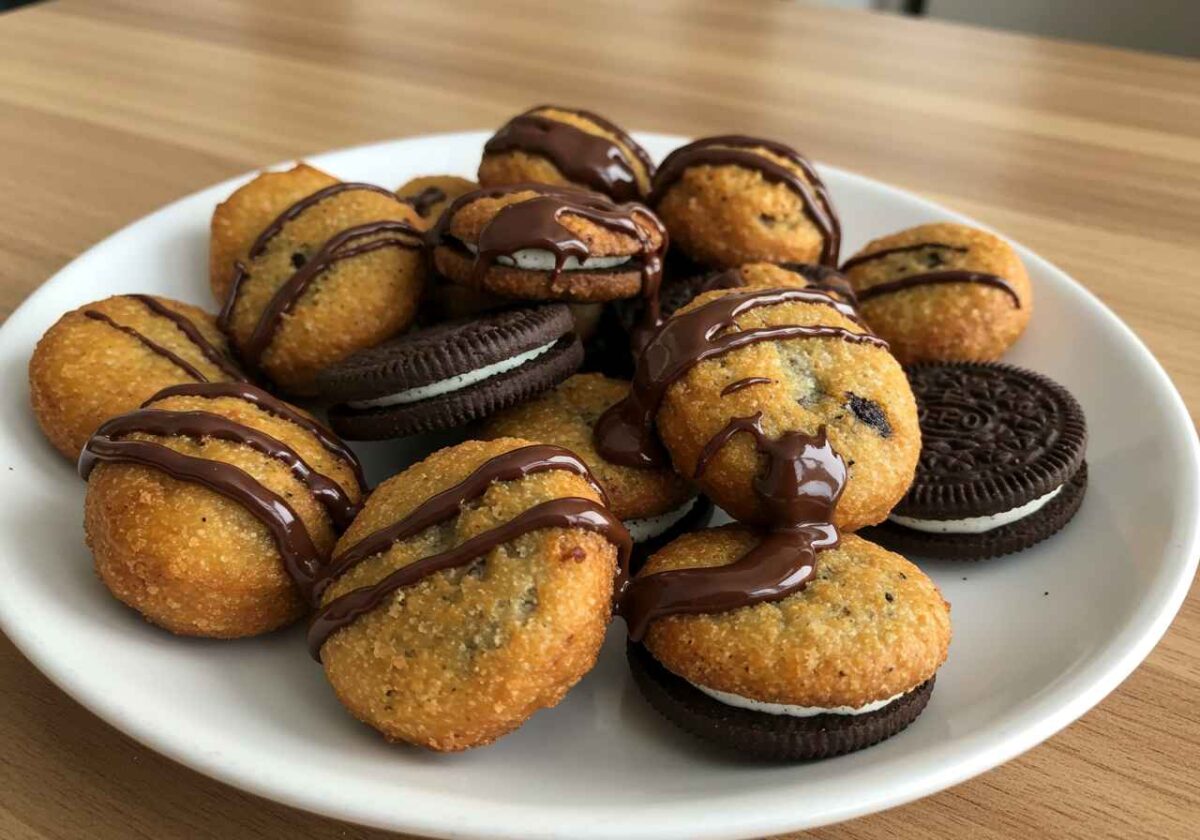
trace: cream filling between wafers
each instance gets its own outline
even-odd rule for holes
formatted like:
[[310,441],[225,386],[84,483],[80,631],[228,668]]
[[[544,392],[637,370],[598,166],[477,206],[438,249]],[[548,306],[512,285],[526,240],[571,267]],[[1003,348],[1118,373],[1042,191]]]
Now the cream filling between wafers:
[[[541,249],[521,249],[510,255],[500,255],[495,258],[495,262],[502,265],[534,271],[553,271],[556,267],[556,258],[552,251]],[[589,257],[582,261],[573,255],[566,258],[562,266],[563,271],[612,268],[628,262],[634,258],[630,255]],[[463,242],[464,246],[473,254],[478,254],[478,245]]]
[[870,713],[881,709],[904,696],[909,692],[902,692],[885,699],[871,702],[859,707],[846,706],[818,707],[774,703],[756,700],[732,693],[713,689],[688,681],[694,687],[710,697],[726,705],[768,714],[796,717],[811,717],[823,714],[858,715]]
[[1038,511],[1060,493],[1065,485],[1060,485],[1048,493],[1031,501],[1008,510],[989,515],[949,520],[938,520],[914,518],[893,514],[889,516],[889,520],[909,529],[936,534],[977,534],[989,531],[1022,519]]
[[366,400],[348,401],[349,407],[357,409],[365,409],[412,403],[460,390],[495,376],[512,370],[550,351],[560,339],[556,339],[546,344],[525,352],[519,353],[507,359],[428,384],[404,390],[385,396]]
[[661,535],[681,520],[692,510],[698,501],[698,497],[694,497],[678,508],[656,516],[624,520],[623,524],[629,532],[634,543],[641,543]]

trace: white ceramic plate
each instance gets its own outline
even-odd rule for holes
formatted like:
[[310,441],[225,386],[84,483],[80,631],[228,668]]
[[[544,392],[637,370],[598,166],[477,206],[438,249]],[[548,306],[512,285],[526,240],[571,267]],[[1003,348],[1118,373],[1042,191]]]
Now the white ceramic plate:
[[[1045,372],[1073,390],[1090,418],[1090,487],[1081,511],[1063,533],[1020,555],[976,565],[925,564],[953,605],[955,637],[930,705],[910,730],[882,744],[849,756],[806,765],[756,766],[713,752],[657,717],[638,695],[624,669],[622,624],[615,625],[597,667],[564,700],[491,748],[442,757],[389,745],[341,710],[296,630],[234,643],[177,639],[154,628],[110,597],[93,574],[80,528],[84,485],[41,437],[28,408],[26,364],[38,336],[66,310],[113,293],[139,291],[169,295],[213,308],[206,273],[208,222],[213,206],[238,184],[231,180],[176,202],[114,235],[82,255],[31,296],[0,330],[3,436],[0,447],[0,614],[5,632],[36,665],[69,694],[119,729],[186,765],[259,795],[351,821],[435,836],[538,838],[725,838],[759,836],[833,822],[913,800],[987,770],[1045,739],[1098,702],[1146,656],[1176,613],[1196,568],[1199,466],[1196,436],[1183,403],[1162,369],[1132,332],[1083,287],[1028,250],[1020,250],[1037,289],[1033,323],[1008,360]],[[395,185],[414,175],[443,172],[472,176],[485,134],[471,133],[403,140],[314,156],[312,162],[343,178]],[[872,237],[925,221],[963,217],[881,183],[823,167],[845,226],[845,255]],[[377,481],[415,454],[396,443],[363,447]],[[658,158],[682,139],[646,135],[641,139]]]

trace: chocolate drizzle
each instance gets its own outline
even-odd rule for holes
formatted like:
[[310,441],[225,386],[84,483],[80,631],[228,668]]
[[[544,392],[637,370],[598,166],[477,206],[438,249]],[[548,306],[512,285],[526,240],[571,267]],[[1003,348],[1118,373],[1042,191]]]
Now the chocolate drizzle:
[[152,352],[167,359],[181,369],[190,377],[200,382],[208,382],[207,377],[198,369],[190,363],[172,351],[155,342],[134,328],[119,323],[106,314],[97,310],[86,310],[81,314],[89,319],[104,323],[132,337]]
[[[627,134],[608,121],[590,112],[553,106],[539,106],[515,117],[499,129],[484,147],[484,155],[521,151],[546,159],[569,180],[611,197],[617,201],[634,201],[642,197],[632,154],[636,157],[648,178],[654,169],[645,152]],[[572,113],[589,121],[619,138],[620,142],[615,142],[604,135],[590,133],[571,124],[537,113],[550,108]]]
[[647,343],[637,362],[630,393],[601,416],[594,429],[594,442],[600,455],[611,462],[633,467],[658,468],[667,464],[667,458],[654,434],[654,420],[667,388],[700,362],[758,342],[799,338],[832,338],[887,348],[887,343],[870,332],[856,333],[841,327],[818,325],[788,325],[735,329],[735,318],[754,308],[793,302],[816,303],[830,306],[866,330],[854,307],[816,289],[752,289],[722,296],[689,311],[677,314],[663,324]]
[[[860,303],[881,296],[921,286],[964,283],[989,286],[1005,292],[1012,300],[1017,309],[1021,309],[1021,299],[1017,292],[1007,280],[994,274],[958,269],[949,269],[918,273],[875,284],[857,292],[857,299]],[[967,253],[970,248],[935,242],[929,242],[883,249],[851,258],[842,265],[843,271],[896,254],[913,252],[929,249],[939,249]]]
[[670,615],[721,612],[780,599],[802,589],[815,573],[817,552],[837,547],[840,535],[831,521],[847,479],[846,463],[829,444],[823,426],[815,436],[789,431],[772,440],[763,430],[761,413],[733,419],[706,444],[696,467],[696,478],[702,476],[710,459],[739,432],[752,434],[759,453],[767,457],[766,469],[755,479],[754,489],[774,526],[763,534],[756,546],[732,564],[723,566],[689,568],[665,571],[637,578],[626,587],[618,600],[617,613],[626,620],[630,641],[640,642],[652,620]]
[[[113,439],[120,435],[140,432],[155,433],[155,429],[171,434],[175,428],[182,433],[195,432],[204,424],[203,434],[217,433],[229,439],[236,439],[249,443],[251,436],[244,433],[252,430],[216,415],[151,411],[142,410],[123,415],[102,424],[85,446],[79,460],[79,474],[86,480],[98,462],[121,462],[137,464],[161,471],[178,480],[200,484],[239,504],[267,528],[280,554],[287,572],[303,592],[320,569],[321,558],[302,520],[286,500],[264,486],[247,472],[231,464],[183,454],[157,442],[134,439]],[[281,444],[272,438],[264,436],[263,445]],[[213,421],[198,421],[197,415],[211,417]]]
[[740,379],[733,382],[725,386],[720,393],[722,397],[727,396],[752,386],[762,384],[771,384],[776,381],[768,377],[753,376]]
[[[434,245],[445,244],[451,219],[464,206],[482,198],[494,199],[517,192],[536,192],[532,198],[506,205],[500,209],[479,234],[471,282],[477,286],[499,256],[510,257],[524,249],[548,250],[556,259],[550,282],[563,272],[567,259],[573,257],[581,264],[592,255],[588,243],[561,224],[561,216],[572,215],[637,240],[639,248],[642,294],[646,302],[641,331],[650,333],[660,321],[658,294],[662,277],[662,260],[668,244],[667,232],[656,216],[646,207],[634,203],[618,204],[601,194],[573,188],[533,184],[520,184],[469,193],[460,197],[448,207],[430,233],[430,240]],[[655,246],[650,231],[658,233],[659,244]]]
[[330,430],[298,409],[258,387],[246,382],[224,382],[220,383],[194,383],[171,386],[158,392],[140,407],[145,408],[152,403],[174,396],[213,398],[225,397],[238,399],[252,404],[261,410],[299,426],[314,436],[324,449],[342,461],[350,468],[360,492],[365,495],[369,490],[361,462],[351,448]]
[[225,353],[211,343],[190,319],[148,295],[140,294],[132,294],[127,296],[138,301],[155,314],[172,321],[201,352],[204,356],[224,373],[230,380],[239,381],[246,379],[232,363]]
[[[320,609],[309,628],[309,648],[318,661],[320,648],[330,635],[381,604],[388,595],[433,573],[467,564],[496,547],[529,532],[548,527],[585,528],[602,534],[618,547],[618,586],[624,585],[632,542],[624,526],[603,505],[583,498],[560,498],[534,506],[510,521],[471,538],[449,550],[418,560],[397,570],[371,586],[355,589],[330,601]],[[482,496],[494,482],[516,480],[535,473],[550,470],[567,470],[585,479],[607,504],[604,492],[579,457],[561,447],[539,444],[514,449],[488,460],[460,482],[428,499],[400,521],[374,532],[333,559],[311,588],[313,604],[317,604],[329,585],[363,560],[390,550],[393,545],[458,515],[463,505]]]
[[[380,220],[344,229],[324,243],[315,255],[297,266],[297,270],[276,290],[261,313],[248,339],[238,347],[242,359],[249,367],[256,368],[284,317],[297,302],[313,281],[337,262],[388,247],[417,250],[423,248],[423,239],[420,231],[407,222],[396,220]],[[247,260],[253,260],[264,254],[271,240],[281,232],[287,223],[295,220],[305,211],[329,197],[351,190],[365,190],[381,194],[399,203],[406,203],[390,191],[374,185],[356,182],[338,182],[303,198],[288,207],[261,232],[248,251]],[[230,335],[233,316],[244,284],[251,275],[247,265],[240,260],[235,263],[234,274],[227,297],[218,318],[218,326]]]
[[445,191],[435,186],[428,186],[415,195],[401,197],[402,201],[411,205],[420,216],[425,217],[431,208],[447,198]]
[[[652,206],[657,206],[671,186],[691,167],[733,165],[757,171],[767,180],[784,184],[801,198],[807,216],[823,237],[820,264],[836,267],[840,247],[841,235],[840,222],[826,187],[811,163],[789,146],[775,141],[739,135],[728,135],[701,139],[676,149],[664,159],[655,177],[649,201]],[[791,169],[755,151],[758,147],[785,159],[804,173],[803,179]]]

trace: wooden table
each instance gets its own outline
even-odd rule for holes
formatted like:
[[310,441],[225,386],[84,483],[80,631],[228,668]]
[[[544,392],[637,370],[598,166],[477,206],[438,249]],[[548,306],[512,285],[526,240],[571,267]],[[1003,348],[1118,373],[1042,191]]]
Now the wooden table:
[[[1130,323],[1167,367],[1195,415],[1200,395],[1200,63],[882,16],[807,9],[787,2],[588,2],[547,9],[533,0],[389,3],[318,0],[288,4],[235,0],[189,3],[132,1],[47,3],[0,16],[0,308],[6,315],[36,286],[94,241],[180,195],[248,169],[319,150],[415,133],[488,127],[539,100],[585,105],[638,128],[696,135],[736,130],[787,139],[816,158],[897,184],[980,218],[1049,257],[1085,283]],[[1170,632],[1143,666],[1100,707],[1048,743],[996,771],[907,807],[812,833],[819,838],[1115,836],[1195,837],[1200,810],[1200,712],[1200,596],[1195,588]],[[0,835],[6,838],[376,838],[384,835],[260,801],[161,758],[102,723],[51,685],[6,640],[0,639]]]

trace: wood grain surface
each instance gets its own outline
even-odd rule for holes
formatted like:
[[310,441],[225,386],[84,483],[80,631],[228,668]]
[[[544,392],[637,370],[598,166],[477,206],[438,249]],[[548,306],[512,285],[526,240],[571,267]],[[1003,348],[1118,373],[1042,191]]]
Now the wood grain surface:
[[[532,0],[259,2],[255,0],[78,2],[63,0],[0,14],[0,311],[5,314],[67,261],[109,233],[178,196],[248,169],[329,148],[417,133],[491,127],[537,101],[558,101],[594,108],[633,128],[688,134],[754,132],[790,141],[815,158],[896,184],[978,217],[1050,258],[1086,284],[1131,325],[1164,363],[1196,417],[1200,395],[1200,63],[884,16],[809,9],[795,3],[691,0],[549,4]],[[919,803],[806,835],[819,838],[1196,837],[1200,820],[1200,597],[1195,586],[1177,621],[1145,664],[1098,708],[1046,744],[990,773]],[[0,637],[0,837],[10,840],[61,838],[381,838],[384,834],[309,815],[238,792],[157,756],[104,724],[59,692]]]

